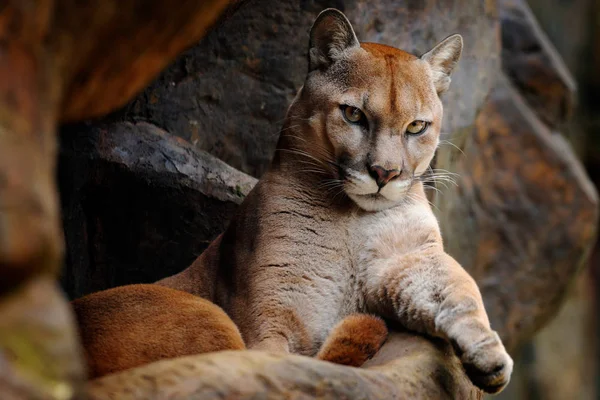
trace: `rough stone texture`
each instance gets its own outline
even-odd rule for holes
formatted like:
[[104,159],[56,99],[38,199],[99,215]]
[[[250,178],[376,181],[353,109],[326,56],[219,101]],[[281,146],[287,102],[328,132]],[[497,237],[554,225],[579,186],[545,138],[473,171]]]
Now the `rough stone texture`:
[[326,7],[336,7],[345,12],[355,28],[359,40],[380,42],[421,54],[450,34],[459,33],[465,37],[465,49],[459,67],[454,75],[452,88],[445,98],[445,131],[451,131],[471,124],[490,87],[494,73],[499,68],[497,24],[494,1],[456,0],[432,0],[401,2],[390,0],[320,0],[274,3],[268,0],[254,0],[244,3],[235,14],[207,36],[202,42],[184,54],[124,110],[112,118],[119,120],[145,120],[189,141],[238,169],[255,176],[260,176],[270,162],[285,113],[298,88],[302,85],[307,69],[308,33],[316,15]]
[[64,98],[59,118],[63,122],[104,115],[123,105],[142,89],[182,51],[201,38],[229,4],[229,0],[185,0],[178,2],[175,8],[171,2],[163,0],[96,0],[82,3],[78,0],[58,0],[53,7],[46,5],[53,18],[50,51],[58,55],[57,68],[64,85]]
[[500,79],[480,113],[472,130],[465,130],[453,138],[461,150],[445,151],[438,155],[438,166],[450,168],[460,175],[459,185],[442,191],[436,200],[447,250],[478,280],[494,328],[498,330],[507,347],[514,350],[519,343],[528,338],[554,315],[566,292],[594,243],[598,216],[598,201],[595,189],[566,142],[560,135],[554,134],[540,121],[506,79]]
[[[598,399],[599,388],[599,358],[589,355],[597,355],[599,340],[597,318],[598,313],[597,274],[600,264],[597,257],[591,256],[586,270],[580,273],[576,283],[571,288],[558,314],[534,337],[522,346],[521,354],[515,354],[517,365],[509,390],[502,393],[499,399],[514,400],[576,398],[580,400]],[[541,27],[560,54],[569,71],[575,76],[578,86],[577,107],[572,118],[561,131],[574,148],[597,187],[599,186],[600,158],[599,124],[598,67],[600,38],[597,20],[600,10],[600,2],[592,0],[527,0]],[[598,254],[598,241],[594,253]]]
[[576,82],[564,64],[559,54],[539,26],[525,0],[500,0],[499,4],[502,38],[502,68],[543,122],[551,128],[556,128],[566,121],[573,114],[576,98]]
[[[82,2],[78,0],[4,0],[0,7],[0,161],[0,390],[3,398],[35,400],[40,399],[68,399],[75,394],[84,378],[74,327],[64,297],[53,285],[62,263],[63,244],[55,179],[56,151],[56,126],[59,119],[68,120],[100,115],[122,105],[141,89],[180,52],[203,35],[227,4],[228,0],[181,1],[174,8],[172,2],[161,0],[106,0]],[[37,284],[42,278],[48,282],[42,288]]]
[[0,370],[0,398],[7,400],[25,399],[30,400],[66,400],[83,389],[84,366],[79,357],[80,347],[77,340],[73,317],[68,304],[64,302],[63,295],[51,276],[33,278],[20,288],[0,300]]
[[597,400],[597,357],[592,356],[597,354],[598,348],[594,330],[597,326],[595,299],[596,282],[591,277],[592,268],[588,268],[579,275],[568,296],[557,315],[530,340],[522,346],[515,360],[515,369],[511,378],[511,382],[507,389],[497,396],[497,400],[529,400],[533,399],[554,400],[572,399],[585,400]]
[[596,315],[593,309],[594,289],[595,284],[590,278],[589,274],[585,273],[580,275],[572,289],[572,295],[566,300],[557,316],[533,338],[533,362],[530,366],[532,374],[537,381],[540,398],[547,400],[558,400],[569,399],[588,400],[597,399],[596,393],[596,368],[597,358],[592,355],[598,354],[593,337],[593,329],[596,322]]
[[580,79],[587,69],[594,66],[582,64],[589,64],[593,55],[589,53],[592,45],[596,42],[592,36],[596,26],[598,6],[596,0],[527,0],[527,4],[533,13],[540,26],[558,52],[570,72],[576,76],[579,83],[583,83]]
[[225,227],[238,205],[253,186],[256,180],[232,168],[208,154],[194,149],[189,144],[147,123],[116,123],[89,127],[78,125],[64,128],[59,161],[59,177],[67,252],[66,268],[63,275],[63,284],[68,294],[75,298],[91,292],[130,283],[148,283],[177,272],[190,264]]
[[472,386],[466,377],[458,360],[447,346],[412,334],[397,333],[389,338],[385,346],[392,348],[395,356],[385,359],[373,359],[370,364],[381,364],[363,369],[341,366],[301,356],[284,356],[253,351],[235,352],[222,352],[162,361],[95,380],[88,385],[88,392],[91,400],[119,399],[124,400],[168,399],[172,400],[197,399],[350,399],[405,399],[426,400],[457,399],[474,400],[482,398],[481,392]]

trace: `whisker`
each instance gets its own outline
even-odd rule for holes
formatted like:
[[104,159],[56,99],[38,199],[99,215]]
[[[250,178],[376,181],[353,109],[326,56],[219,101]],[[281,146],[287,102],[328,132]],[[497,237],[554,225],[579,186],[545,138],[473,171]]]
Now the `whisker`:
[[285,128],[283,128],[278,132],[280,133],[284,132],[290,129],[296,128],[302,126],[299,124],[295,124],[297,125],[291,125]]
[[333,203],[340,194],[342,194],[343,196],[344,190],[343,185],[338,192],[333,196],[332,201],[332,205]]
[[314,173],[326,175],[329,175],[326,171],[314,169],[302,169],[297,171],[300,173]]
[[429,166],[429,170],[435,173],[440,173],[438,172],[446,173],[452,175],[460,176],[460,174],[448,171],[449,170],[441,169],[434,169],[430,167]]
[[343,191],[343,185],[336,185],[331,187],[330,187],[324,192],[327,194],[328,194],[334,190],[336,189],[340,189],[340,187]]
[[439,145],[446,144],[451,146],[457,149],[462,155],[466,157],[466,155],[462,149],[461,149],[456,145],[448,140],[441,140],[439,143]]
[[449,183],[455,186],[456,187],[458,187],[458,184],[455,182],[450,180],[438,179],[419,179],[419,181],[425,184],[429,183],[438,184],[438,183],[445,187],[445,188],[449,188],[447,184]]
[[410,193],[408,193],[406,197],[406,198],[411,200],[415,202],[418,202],[423,200],[427,201],[427,202],[430,206],[431,207],[435,208],[438,212],[440,211],[438,207],[426,198],[424,199],[416,197],[415,196],[414,194]]
[[430,185],[425,185],[427,184],[423,185],[424,189],[431,189],[435,191],[439,194],[442,195],[442,191],[435,187]]
[[315,157],[308,153],[301,150],[289,149],[277,149],[276,151],[288,152],[289,153],[303,156],[313,160],[325,166],[327,166],[328,165],[321,160]]
[[343,186],[343,182],[339,181],[329,181],[327,182],[323,182],[320,184],[318,186],[319,189],[323,189],[335,187],[339,187]]

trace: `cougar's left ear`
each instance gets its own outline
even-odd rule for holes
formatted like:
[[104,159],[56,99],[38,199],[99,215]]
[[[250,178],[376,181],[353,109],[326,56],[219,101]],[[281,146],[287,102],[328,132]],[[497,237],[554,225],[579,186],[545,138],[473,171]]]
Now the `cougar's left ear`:
[[451,80],[450,75],[455,67],[461,55],[463,44],[462,35],[456,34],[445,39],[420,58],[430,64],[433,74],[434,85],[439,95],[448,89]]
[[309,51],[308,55],[309,61],[309,72],[318,69],[325,69],[341,57],[342,53],[349,48],[360,46],[359,42],[349,21],[341,11],[331,8],[321,12],[316,19],[311,29],[310,34]]

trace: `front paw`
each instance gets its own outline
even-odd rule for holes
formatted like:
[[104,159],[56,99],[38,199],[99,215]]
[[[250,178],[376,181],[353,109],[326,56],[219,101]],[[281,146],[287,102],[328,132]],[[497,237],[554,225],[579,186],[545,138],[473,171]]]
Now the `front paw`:
[[475,385],[484,391],[492,394],[497,393],[504,389],[509,382],[513,367],[513,360],[506,351],[501,341],[496,332],[492,332],[489,338],[474,344],[462,354],[461,360],[468,376]]

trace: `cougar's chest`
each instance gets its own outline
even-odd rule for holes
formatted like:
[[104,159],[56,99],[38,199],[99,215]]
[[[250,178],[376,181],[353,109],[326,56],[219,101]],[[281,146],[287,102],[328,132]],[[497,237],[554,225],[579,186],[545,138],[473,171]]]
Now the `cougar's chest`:
[[401,206],[374,213],[365,213],[358,216],[352,222],[354,234],[351,239],[354,252],[353,257],[359,272],[363,271],[372,262],[379,259],[387,259],[417,250],[427,240],[433,235],[437,236],[439,230],[436,218],[427,205],[419,204]]

